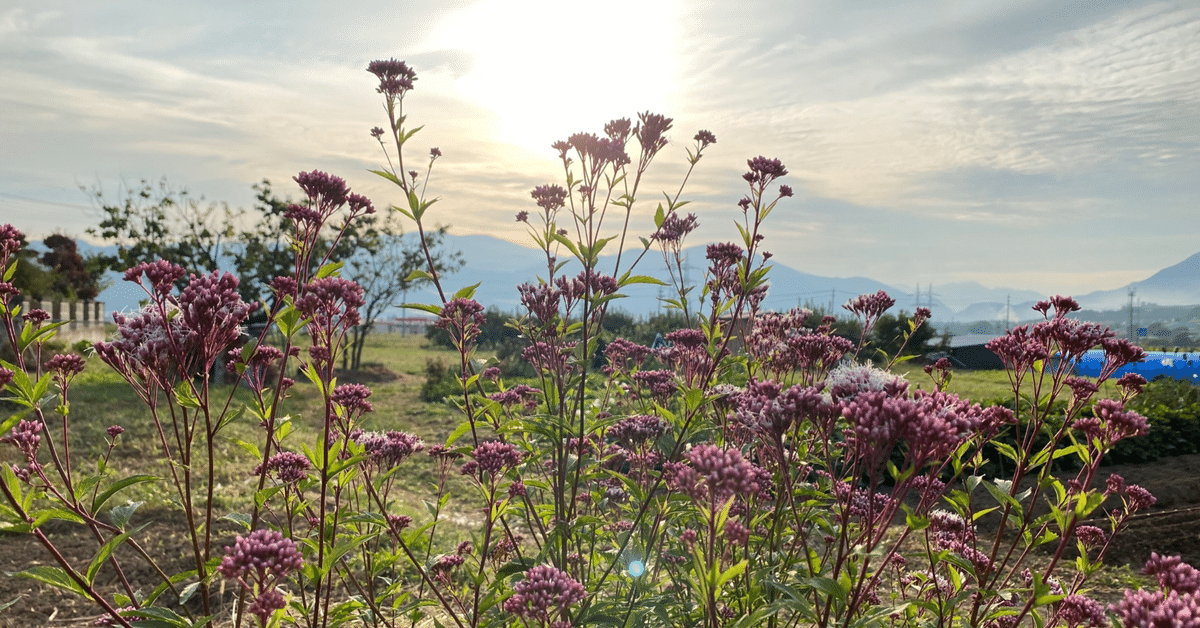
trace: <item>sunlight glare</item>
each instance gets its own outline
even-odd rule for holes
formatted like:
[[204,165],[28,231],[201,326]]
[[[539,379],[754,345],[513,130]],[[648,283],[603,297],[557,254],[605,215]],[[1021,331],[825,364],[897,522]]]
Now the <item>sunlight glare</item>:
[[455,89],[468,99],[496,113],[498,139],[541,153],[549,153],[549,144],[580,131],[600,133],[604,122],[624,116],[636,121],[636,113],[648,110],[669,115],[671,87],[675,82],[680,15],[674,0],[661,2],[642,0],[616,0],[602,4],[548,0],[485,0],[444,18],[424,47],[431,50],[464,50],[472,56],[472,69],[455,82]]

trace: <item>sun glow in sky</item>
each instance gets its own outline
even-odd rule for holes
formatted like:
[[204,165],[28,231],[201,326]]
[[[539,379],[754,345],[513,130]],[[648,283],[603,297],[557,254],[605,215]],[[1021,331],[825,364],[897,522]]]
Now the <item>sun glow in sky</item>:
[[643,110],[671,111],[673,89],[677,83],[680,8],[676,2],[647,2],[643,0],[614,0],[602,3],[585,2],[486,0],[452,12],[441,20],[419,51],[457,50],[469,54],[468,71],[453,81],[454,92],[494,113],[497,138],[535,152],[544,152],[549,144],[579,130],[584,121],[605,121]]

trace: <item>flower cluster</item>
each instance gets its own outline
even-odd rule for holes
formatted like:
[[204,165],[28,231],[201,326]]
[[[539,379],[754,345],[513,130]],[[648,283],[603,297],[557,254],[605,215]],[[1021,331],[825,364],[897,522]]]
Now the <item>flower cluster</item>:
[[565,572],[549,565],[540,565],[529,569],[522,580],[513,587],[514,593],[502,603],[504,611],[527,620],[537,620],[545,624],[557,616],[565,618],[570,606],[583,600],[587,593],[582,585]]
[[[279,482],[285,484],[292,484],[304,479],[311,468],[311,464],[305,456],[297,453],[284,451],[271,456],[266,463],[266,471]],[[264,468],[261,464],[254,469],[254,474],[260,474]]]
[[664,465],[669,486],[688,495],[699,504],[714,509],[719,508],[727,501],[737,495],[747,496],[759,492],[757,467],[745,460],[737,449],[723,449],[715,445],[705,443],[692,447],[684,456],[686,462]]
[[418,436],[398,431],[389,431],[385,433],[356,431],[351,434],[352,439],[361,445],[368,456],[371,463],[381,469],[387,470],[396,467],[410,456],[425,449],[424,443]]
[[498,441],[489,441],[480,444],[473,452],[473,457],[478,469],[493,477],[519,465],[522,457],[514,445]]
[[404,62],[393,59],[386,60],[375,60],[368,64],[367,71],[375,75],[379,80],[377,92],[385,95],[389,100],[399,97],[414,87],[413,82],[417,79],[415,71]]
[[247,610],[258,618],[264,626],[271,614],[285,606],[285,599],[274,587],[291,573],[300,569],[302,565],[302,557],[294,541],[284,538],[279,531],[259,529],[253,531],[246,537],[238,536],[233,546],[226,547],[226,555],[217,570],[226,579],[237,580],[245,587],[258,590],[256,597]]
[[1184,594],[1195,595],[1200,594],[1200,571],[1188,564],[1183,562],[1181,556],[1161,556],[1153,551],[1151,556],[1143,568],[1142,573],[1153,576],[1162,588]]
[[354,417],[360,416],[365,413],[373,411],[373,405],[367,400],[371,395],[371,390],[363,384],[341,384],[336,387],[331,396],[332,402],[341,407],[350,415]]
[[622,419],[608,429],[607,435],[628,447],[632,448],[646,442],[655,440],[667,432],[669,427],[668,423],[661,418],[649,415],[637,415]]

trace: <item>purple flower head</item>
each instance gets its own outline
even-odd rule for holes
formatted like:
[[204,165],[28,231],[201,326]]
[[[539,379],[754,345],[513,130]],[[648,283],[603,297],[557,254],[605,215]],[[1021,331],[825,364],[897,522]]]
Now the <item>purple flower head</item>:
[[1089,399],[1098,392],[1099,388],[1097,384],[1089,379],[1073,376],[1069,376],[1063,382],[1071,389],[1073,394],[1074,403],[1079,404],[1084,402]]
[[1094,404],[1092,409],[1095,416],[1077,419],[1073,427],[1087,435],[1089,439],[1099,439],[1107,446],[1126,438],[1146,435],[1149,429],[1147,418],[1132,411],[1126,411],[1120,401],[1109,399],[1101,399]]
[[270,283],[272,289],[278,299],[282,299],[287,296],[296,297],[299,283],[292,277],[287,275],[274,278]]
[[330,331],[339,328],[348,329],[359,324],[361,320],[358,309],[365,304],[362,287],[357,283],[341,277],[324,277],[313,281],[302,287],[300,295],[296,301],[296,306],[303,317],[313,319],[313,325],[321,330]]
[[623,338],[617,338],[606,346],[604,354],[615,367],[625,372],[629,366],[640,366],[650,354],[651,348],[637,344]]
[[536,204],[549,214],[563,206],[567,196],[567,192],[562,187],[553,184],[537,186],[531,193],[531,197],[535,200]]
[[510,443],[505,443],[498,441],[489,441],[480,444],[473,452],[473,456],[480,470],[494,477],[509,469],[516,467],[521,462],[521,457],[515,446]]
[[698,142],[701,148],[703,148],[711,144],[716,144],[716,138],[714,134],[707,130],[701,130],[694,136],[694,140]]
[[241,326],[257,305],[243,302],[238,291],[239,279],[229,273],[219,274],[215,271],[208,275],[192,276],[188,285],[179,295],[180,323],[192,333],[190,347],[199,363],[207,369],[216,359],[238,340],[241,334]]
[[250,580],[261,584],[276,581],[285,577],[292,572],[299,570],[302,564],[301,554],[294,542],[283,537],[281,533],[275,530],[259,529],[251,532],[246,536],[237,536],[233,545],[226,548],[226,555],[218,569],[222,576],[228,579]]
[[519,404],[530,410],[536,409],[539,402],[538,396],[543,392],[539,389],[523,384],[519,384],[505,390],[489,395],[488,398],[499,403],[506,408],[511,408]]
[[984,346],[997,355],[1004,363],[1009,370],[1022,376],[1039,360],[1049,360],[1050,352],[1044,341],[1030,335],[1030,329],[1028,325],[1012,328],[1006,335],[993,339]]
[[514,594],[504,601],[502,610],[526,620],[538,620],[545,624],[557,617],[565,617],[570,606],[583,600],[586,595],[586,591],[582,584],[573,579],[568,573],[546,564],[531,568],[526,572],[522,581],[513,586]]
[[1105,362],[1101,370],[1099,380],[1103,381],[1113,374],[1118,369],[1129,364],[1143,362],[1147,356],[1146,352],[1140,347],[1126,339],[1109,337],[1101,340],[1100,343],[1105,352]]
[[0,268],[7,268],[8,262],[10,257],[24,246],[24,234],[12,225],[7,223],[0,226]]
[[431,161],[435,160],[438,158],[442,157],[442,151],[437,147],[432,147],[430,150],[430,155]]
[[482,378],[493,382],[497,382],[501,375],[501,369],[497,366],[492,366],[484,369],[481,375]]
[[11,430],[9,434],[0,438],[0,443],[6,443],[11,444],[23,454],[28,462],[35,462],[41,438],[40,433],[43,426],[39,423],[28,421],[22,419]]
[[732,243],[715,243],[706,246],[706,258],[715,265],[729,266],[735,265],[740,261],[743,250],[740,246]]
[[529,215],[527,211],[522,210],[516,214],[516,222],[523,222],[527,223]]
[[[279,482],[285,484],[290,484],[298,482],[306,477],[308,472],[311,468],[311,464],[306,457],[298,453],[285,451],[277,453],[269,458],[266,464],[266,471]],[[255,468],[254,473],[258,474],[262,472],[262,464]]]
[[518,286],[522,305],[543,325],[548,325],[556,319],[559,312],[561,293],[549,283],[532,284],[525,283]]
[[629,135],[631,128],[631,121],[627,118],[619,118],[611,121],[605,125],[604,130],[606,135],[611,139],[622,143],[626,141]]
[[404,515],[392,515],[387,515],[387,519],[389,526],[394,533],[398,534],[412,524],[412,518]]
[[1153,552],[1142,570],[1144,574],[1154,576],[1163,589],[1193,596],[1200,593],[1200,571],[1183,561],[1180,556],[1162,556]]
[[1156,499],[1147,489],[1135,484],[1130,484],[1125,488],[1125,493],[1128,499],[1130,513],[1148,509],[1156,503]]
[[381,138],[384,132],[382,128],[378,127],[373,127],[370,132],[371,136],[377,139]]
[[664,469],[669,486],[688,495],[698,503],[714,510],[723,506],[726,501],[738,495],[747,496],[758,492],[760,487],[757,481],[759,475],[755,466],[744,459],[737,449],[723,449],[714,445],[705,443],[692,447],[684,456],[686,462],[666,465]]
[[685,218],[681,218],[677,212],[672,212],[665,217],[662,226],[650,238],[668,245],[677,245],[699,225],[695,214],[688,214]]
[[408,67],[406,63],[393,58],[388,60],[378,60],[368,63],[367,71],[375,75],[379,80],[377,91],[390,98],[400,96],[413,88],[413,82],[417,79],[415,71]]
[[665,147],[668,141],[664,134],[672,128],[674,119],[648,112],[638,113],[639,121],[634,130],[634,134],[637,138],[642,150],[642,162],[648,161],[660,150]]
[[1123,389],[1126,395],[1131,397],[1143,393],[1147,380],[1142,376],[1133,372],[1127,372],[1118,379],[1117,386]]
[[1106,495],[1121,493],[1125,492],[1125,480],[1121,475],[1115,474],[1110,474],[1106,480]]
[[118,436],[124,432],[124,428],[119,425],[112,425],[107,428],[106,432],[110,438],[114,439]]
[[365,413],[373,411],[371,403],[367,400],[372,391],[364,385],[358,384],[343,384],[336,387],[331,396],[332,402],[342,407],[352,416],[360,416]]
[[861,295],[843,305],[843,308],[868,321],[878,318],[896,303],[891,297],[881,290],[872,295]]
[[110,342],[95,343],[94,347],[99,357],[129,380],[154,381],[163,386],[173,386],[173,381],[182,372],[191,372],[195,362],[192,340],[194,333],[183,325],[180,316],[168,314],[165,321],[159,308],[151,304],[128,319],[120,313],[113,312],[113,319],[118,327],[116,337]]
[[362,446],[369,459],[370,463],[383,470],[390,469],[396,467],[413,454],[422,451],[425,447],[423,441],[417,436],[397,431],[389,431],[385,433],[373,432],[364,432],[352,434],[352,438]]
[[1099,528],[1093,526],[1082,525],[1075,527],[1075,535],[1084,546],[1088,548],[1094,548],[1103,546],[1107,539],[1105,533]]
[[788,185],[781,185],[779,189],[779,197],[792,197],[794,194],[793,189]]
[[1172,591],[1165,594],[1161,591],[1131,590],[1127,589],[1122,600],[1109,608],[1116,613],[1123,628],[1200,628],[1200,596]]
[[[124,276],[125,281],[130,281],[142,286],[153,295],[165,296],[170,292],[174,282],[182,278],[186,273],[184,269],[165,260],[141,263],[125,271]],[[142,280],[143,275],[149,284],[148,286]]]
[[478,336],[481,328],[486,322],[483,312],[483,306],[471,299],[463,298],[457,298],[445,303],[435,327],[451,331],[456,340],[468,342]]
[[852,427],[851,450],[873,465],[882,463],[896,445],[902,441],[907,444],[907,456],[914,464],[923,465],[933,460],[940,460],[981,430],[985,415],[979,406],[949,393],[917,390],[912,398],[899,397],[886,391],[860,393],[851,401],[843,402],[844,414]]
[[636,384],[649,392],[651,396],[660,401],[666,400],[674,393],[676,386],[674,372],[669,370],[652,370],[650,371],[640,371],[633,374],[633,379]]
[[56,354],[47,362],[46,367],[48,370],[56,372],[59,377],[65,380],[71,378],[80,373],[84,370],[86,362],[83,357],[73,354]]
[[1066,597],[1059,602],[1057,610],[1057,617],[1069,628],[1105,628],[1110,625],[1103,606],[1097,601],[1082,595],[1074,594]]
[[310,172],[302,172],[296,175],[293,179],[312,202],[314,207],[326,217],[334,209],[346,203],[350,191],[344,179],[318,170],[314,170]]
[[620,420],[608,429],[607,435],[615,439],[627,447],[633,448],[646,442],[656,440],[668,430],[669,424],[661,418],[648,415],[637,415]]
[[773,181],[788,174],[787,170],[779,159],[769,159],[763,156],[759,156],[747,161],[750,170],[742,176],[752,185],[757,185],[764,188]]
[[38,327],[50,319],[50,314],[42,309],[36,308],[28,311],[24,316],[25,321],[33,324],[35,328]]

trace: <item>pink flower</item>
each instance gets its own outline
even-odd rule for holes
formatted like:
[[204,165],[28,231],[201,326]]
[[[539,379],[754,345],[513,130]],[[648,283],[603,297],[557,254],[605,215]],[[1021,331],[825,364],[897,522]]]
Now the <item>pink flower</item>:
[[533,567],[526,572],[523,580],[514,586],[514,594],[504,601],[503,606],[504,611],[527,620],[538,620],[544,623],[556,617],[565,617],[570,606],[583,600],[587,593],[582,585],[565,572],[551,566],[542,565]]

